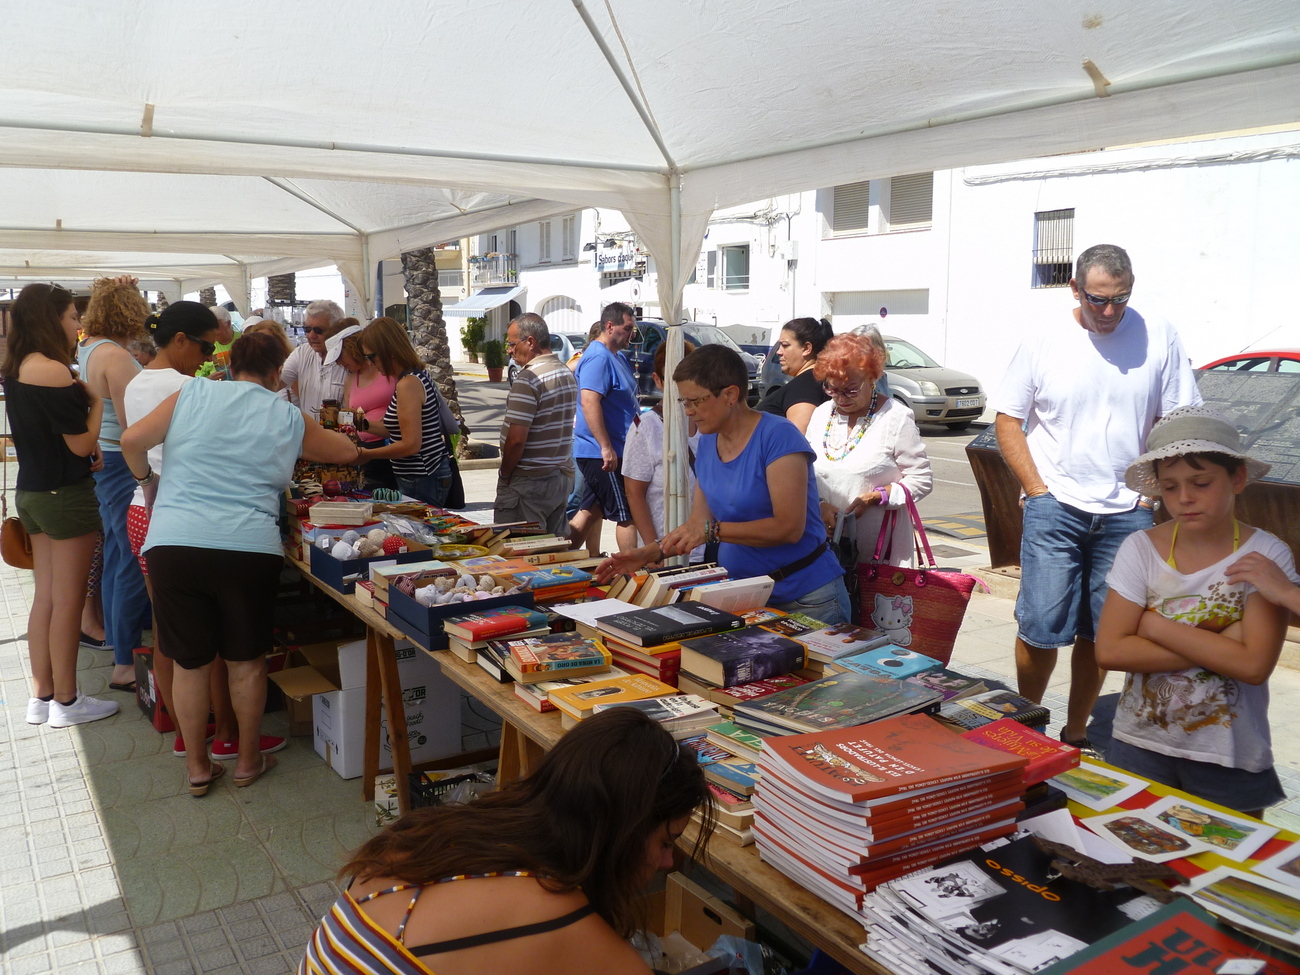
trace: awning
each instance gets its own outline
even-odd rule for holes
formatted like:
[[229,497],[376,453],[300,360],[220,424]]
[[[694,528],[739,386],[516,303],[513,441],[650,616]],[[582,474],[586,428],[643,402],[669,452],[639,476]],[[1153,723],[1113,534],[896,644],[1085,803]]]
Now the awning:
[[443,305],[443,316],[481,316],[486,312],[519,298],[526,290],[526,286],[499,286],[485,288],[453,305]]

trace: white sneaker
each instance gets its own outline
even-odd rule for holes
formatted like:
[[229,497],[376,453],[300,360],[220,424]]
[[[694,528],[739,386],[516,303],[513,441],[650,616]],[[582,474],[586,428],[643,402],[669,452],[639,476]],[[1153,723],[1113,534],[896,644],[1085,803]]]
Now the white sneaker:
[[33,697],[29,699],[26,719],[29,724],[36,725],[45,724],[49,716],[50,702],[41,699],[37,697]]
[[51,702],[49,709],[49,727],[54,728],[65,728],[106,718],[118,712],[120,708],[116,702],[100,700],[83,694],[79,694],[71,705],[60,704],[57,700]]

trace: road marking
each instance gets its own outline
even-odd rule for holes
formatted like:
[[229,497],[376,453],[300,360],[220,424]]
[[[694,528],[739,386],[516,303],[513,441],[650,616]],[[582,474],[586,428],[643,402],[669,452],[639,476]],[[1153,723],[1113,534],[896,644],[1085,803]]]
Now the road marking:
[[965,458],[950,458],[939,455],[930,454],[930,460],[942,460],[948,462],[966,465],[970,462]]
[[965,482],[949,480],[941,478],[933,477],[932,479],[934,482],[943,483],[967,487],[972,487],[976,486],[974,482]]

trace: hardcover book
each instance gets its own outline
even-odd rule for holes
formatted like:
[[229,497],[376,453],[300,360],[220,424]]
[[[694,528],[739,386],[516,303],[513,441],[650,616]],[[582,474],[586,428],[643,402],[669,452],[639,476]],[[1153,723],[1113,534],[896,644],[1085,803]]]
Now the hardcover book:
[[685,603],[605,616],[597,622],[598,629],[635,646],[648,647],[742,627],[743,621],[740,617],[704,604]]
[[500,683],[511,683],[514,679],[505,667],[504,659],[508,656],[508,652],[503,653],[499,645],[490,644],[476,651],[475,663]]
[[1025,785],[1035,785],[1078,766],[1082,755],[1078,748],[1058,740],[1051,739],[1010,718],[1002,718],[989,724],[963,732],[961,737],[982,745],[1027,758],[1030,762],[1023,772]]
[[734,710],[736,723],[771,725],[794,732],[841,728],[877,721],[894,715],[936,708],[941,700],[940,694],[889,678],[855,674],[830,676],[753,700],[738,702]]
[[945,701],[970,697],[990,690],[982,680],[960,674],[945,668],[941,668],[905,678],[907,682],[941,692]]
[[965,740],[926,715],[907,714],[864,725],[765,740],[759,766],[837,800],[858,803],[1024,768],[1029,763],[1024,757],[998,752]]
[[800,643],[759,627],[748,627],[684,641],[681,645],[681,668],[695,677],[723,688],[787,674],[802,667],[805,659],[804,647]]
[[708,727],[706,734],[708,740],[727,750],[738,757],[750,761],[757,762],[760,757],[763,739],[741,728],[732,722],[723,722]]
[[791,673],[723,688],[710,686],[706,697],[731,708],[741,701],[753,700],[809,683],[807,678]]
[[969,730],[1008,717],[1029,727],[1043,727],[1050,721],[1050,710],[1046,707],[1019,696],[1008,690],[992,690],[972,697],[956,699],[946,702],[939,710],[940,719],[961,730]]
[[941,662],[932,658],[890,643],[873,649],[836,658],[827,669],[880,675],[901,679],[942,668]]
[[596,705],[603,703],[610,704],[671,695],[675,689],[647,675],[633,674],[625,676],[592,681],[580,686],[560,688],[547,695],[555,706],[578,720],[591,716]]
[[524,607],[510,606],[498,606],[479,611],[447,618],[443,623],[443,628],[448,634],[459,638],[467,643],[488,640],[521,632],[549,627],[546,613]]

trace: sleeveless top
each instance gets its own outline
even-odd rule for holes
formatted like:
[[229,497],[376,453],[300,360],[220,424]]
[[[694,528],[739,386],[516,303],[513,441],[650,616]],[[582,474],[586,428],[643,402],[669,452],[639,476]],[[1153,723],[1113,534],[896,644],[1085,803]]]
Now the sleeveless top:
[[274,555],[283,554],[277,524],[283,491],[290,482],[295,463],[300,453],[305,421],[302,412],[259,384],[241,381],[193,381],[182,386],[165,440],[166,470],[160,482],[144,551],[163,545]]
[[[375,378],[369,385],[364,387],[354,384],[352,388],[348,407],[353,410],[363,410],[368,418],[380,415],[393,400],[397,378],[378,373]],[[372,433],[358,430],[358,436],[361,441],[375,444],[383,439]]]
[[[425,395],[421,413],[421,447],[417,453],[406,457],[390,459],[395,476],[418,479],[436,473],[448,459],[441,422],[439,418],[439,395],[432,379],[426,370],[410,370],[398,379],[415,376],[425,388]],[[398,418],[397,397],[395,392],[383,417],[383,424],[390,433],[390,438],[394,443],[401,440]]]
[[[425,885],[400,884],[356,899],[346,890],[322,920],[309,942],[297,975],[354,975],[360,973],[395,975],[433,975],[419,957],[499,942],[560,929],[576,922],[595,911],[591,903],[552,920],[511,927],[481,934],[411,947],[405,944],[404,935],[407,922]],[[377,897],[407,890],[414,891],[395,935],[377,925],[361,911],[359,905]],[[435,882],[440,884],[457,880],[490,877],[533,877],[537,875],[527,871],[500,871],[475,875],[458,875]]]
[[[111,396],[104,396],[100,438],[98,443],[103,451],[121,452],[120,441],[123,427],[117,414]],[[105,343],[114,344],[111,339],[101,338],[86,346],[79,344],[77,348],[78,366],[80,377],[85,380],[89,373],[89,361],[94,351]],[[131,361],[137,372],[142,368],[132,356]]]

